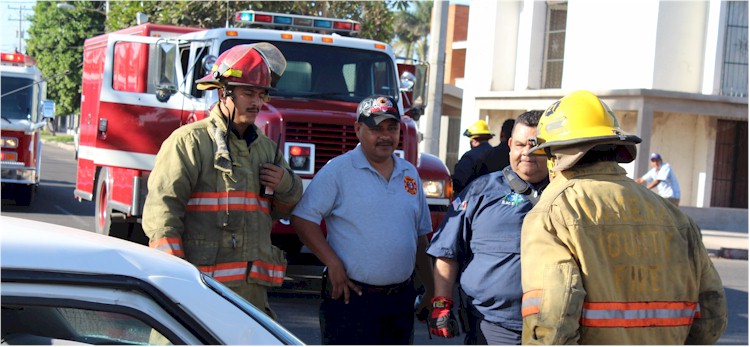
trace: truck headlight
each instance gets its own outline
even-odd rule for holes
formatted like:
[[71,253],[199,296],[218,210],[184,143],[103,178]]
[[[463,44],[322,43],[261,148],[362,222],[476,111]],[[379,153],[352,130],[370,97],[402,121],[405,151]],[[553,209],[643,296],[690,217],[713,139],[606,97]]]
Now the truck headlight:
[[431,198],[445,198],[444,185],[444,181],[440,180],[424,180],[422,183],[423,187],[426,197]]
[[18,139],[14,137],[2,137],[2,147],[9,148],[17,148],[18,146]]

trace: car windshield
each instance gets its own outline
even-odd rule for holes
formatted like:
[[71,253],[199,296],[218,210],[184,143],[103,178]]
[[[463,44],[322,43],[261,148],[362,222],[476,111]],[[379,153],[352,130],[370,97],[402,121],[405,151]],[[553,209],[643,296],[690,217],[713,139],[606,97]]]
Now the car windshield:
[[[399,90],[392,61],[387,53],[324,45],[318,45],[287,42],[271,42],[283,53],[287,63],[286,69],[278,83],[276,90],[271,92],[273,96],[319,99],[352,102],[359,102],[366,97],[375,94],[389,95],[397,99]],[[227,40],[221,44],[221,53],[237,45],[256,42],[247,40]]]
[[302,345],[304,343],[268,316],[262,311],[247,301],[235,292],[208,275],[202,273],[201,276],[205,284],[210,288],[227,300],[250,316],[277,338],[285,344],[290,345]]
[[0,114],[4,119],[27,120],[31,120],[31,115],[33,95],[33,90],[32,86],[34,82],[32,79],[15,77],[2,76],[0,90],[2,90],[2,99],[0,100],[1,110]]

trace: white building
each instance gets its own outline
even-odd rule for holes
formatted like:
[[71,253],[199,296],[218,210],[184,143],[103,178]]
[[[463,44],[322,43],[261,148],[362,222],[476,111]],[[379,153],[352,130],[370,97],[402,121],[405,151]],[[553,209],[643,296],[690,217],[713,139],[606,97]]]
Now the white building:
[[[494,132],[499,131],[502,122],[530,109],[545,109],[553,102],[572,91],[582,89],[593,91],[614,110],[623,129],[642,138],[636,161],[625,166],[631,178],[644,174],[649,168],[648,153],[658,152],[676,171],[682,193],[681,206],[747,208],[748,194],[748,3],[744,1],[572,0],[566,1],[504,1],[480,0],[471,2],[468,13],[468,30],[465,42],[447,42],[447,51],[465,49],[464,76],[445,86],[441,135],[440,156],[451,169],[456,159],[470,147],[460,133],[479,118],[487,119]],[[458,102],[460,114],[453,114]]]

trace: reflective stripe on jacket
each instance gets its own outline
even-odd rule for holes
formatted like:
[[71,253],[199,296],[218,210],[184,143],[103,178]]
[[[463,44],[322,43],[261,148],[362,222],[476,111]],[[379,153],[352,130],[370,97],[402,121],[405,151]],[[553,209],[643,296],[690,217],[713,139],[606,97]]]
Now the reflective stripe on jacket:
[[603,162],[562,171],[547,187],[537,205],[528,213],[523,225],[521,239],[523,340],[524,344],[682,344],[714,344],[724,331],[727,321],[726,299],[721,280],[702,242],[700,230],[692,220],[669,202],[626,177],[624,170],[615,162]]
[[232,210],[237,211],[261,211],[265,213],[270,213],[269,203],[268,199],[262,198],[256,193],[250,192],[229,191],[225,192],[197,192],[192,194],[187,204],[187,211],[228,211]]
[[[261,133],[249,146],[233,134],[229,135],[229,144],[225,143],[226,123],[216,105],[207,119],[180,127],[162,144],[148,182],[149,191],[144,208],[143,226],[152,247],[186,259],[202,271],[231,286],[246,282],[272,286],[281,285],[286,269],[286,260],[283,251],[272,245],[270,235],[274,219],[287,218],[301,196],[302,186],[300,178],[291,171],[282,154],[276,155],[276,144]],[[275,163],[287,170],[271,199],[260,196],[259,172],[261,163],[272,163],[275,157],[282,158]]]

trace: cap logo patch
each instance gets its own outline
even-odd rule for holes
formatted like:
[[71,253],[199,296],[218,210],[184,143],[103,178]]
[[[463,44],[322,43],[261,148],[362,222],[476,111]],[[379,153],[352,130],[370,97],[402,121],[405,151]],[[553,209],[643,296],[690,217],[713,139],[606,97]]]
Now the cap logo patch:
[[404,179],[404,185],[405,189],[408,193],[412,195],[416,195],[417,191],[417,184],[415,180],[415,179],[409,176],[405,176]]
[[374,99],[369,100],[369,104],[366,103],[362,105],[360,113],[367,117],[369,117],[373,113],[381,113],[398,114],[398,111],[395,106],[388,98],[383,97],[379,97]]

